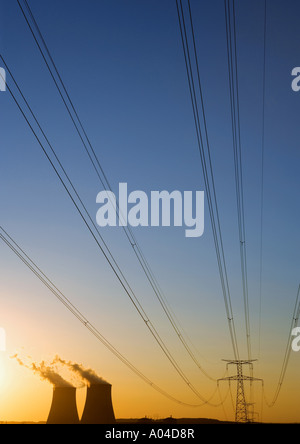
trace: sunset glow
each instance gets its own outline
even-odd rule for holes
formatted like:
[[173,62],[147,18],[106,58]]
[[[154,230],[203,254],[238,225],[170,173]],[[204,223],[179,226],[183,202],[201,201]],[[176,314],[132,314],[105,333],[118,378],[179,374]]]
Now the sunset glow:
[[300,352],[291,348],[292,328],[298,325],[300,310],[299,164],[300,64],[299,39],[295,37],[300,11],[299,0],[176,0],[18,1],[0,0],[0,149],[1,155],[0,170],[0,422],[46,422],[52,405],[68,397],[80,422],[89,392],[91,406],[105,396],[104,417],[120,419],[205,418],[222,421],[236,421],[238,408],[247,416],[247,422],[300,422]]

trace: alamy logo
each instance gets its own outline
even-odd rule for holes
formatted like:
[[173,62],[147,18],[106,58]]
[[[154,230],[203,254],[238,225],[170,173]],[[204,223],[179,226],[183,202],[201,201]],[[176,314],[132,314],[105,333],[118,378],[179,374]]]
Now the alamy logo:
[[0,352],[5,352],[6,350],[6,334],[5,329],[0,327]]
[[6,90],[6,73],[4,69],[2,68],[0,68],[0,90],[1,92],[5,92]]
[[292,336],[296,336],[293,340],[291,346],[292,344],[292,350],[296,352],[298,352],[300,349],[300,327],[294,327],[291,333]]
[[167,191],[151,191],[150,197],[143,191],[133,191],[128,196],[127,187],[127,183],[119,183],[119,191],[118,206],[116,197],[114,193],[110,191],[102,191],[97,195],[96,202],[101,205],[96,216],[97,224],[101,227],[111,226],[112,227],[129,225],[132,227],[136,227],[140,226],[145,227],[156,227],[160,226],[167,227],[173,226],[178,227],[185,225],[185,237],[201,237],[204,231],[204,191],[195,191],[195,199],[193,199],[193,191],[187,191],[181,192],[176,190],[170,193]]

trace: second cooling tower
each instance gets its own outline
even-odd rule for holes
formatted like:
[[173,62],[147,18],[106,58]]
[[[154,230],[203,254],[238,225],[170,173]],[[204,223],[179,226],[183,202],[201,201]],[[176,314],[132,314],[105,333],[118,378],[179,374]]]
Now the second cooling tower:
[[81,424],[115,424],[115,417],[112,403],[111,390],[112,386],[107,383],[101,383],[99,384],[93,384],[87,388],[87,394],[86,401],[81,421]]

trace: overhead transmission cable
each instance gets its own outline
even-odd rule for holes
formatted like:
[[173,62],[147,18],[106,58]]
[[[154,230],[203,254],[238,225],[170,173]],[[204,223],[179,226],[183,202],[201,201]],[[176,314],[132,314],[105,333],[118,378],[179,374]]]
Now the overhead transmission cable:
[[[112,191],[111,185],[98,157],[85,128],[81,120],[68,91],[51,54],[43,35],[30,7],[27,0],[23,0],[33,25],[31,25],[26,13],[19,0],[17,0],[19,6],[48,70],[71,119],[76,131],[79,136],[85,151],[104,189],[108,191]],[[206,372],[201,365],[185,339],[186,335],[180,327],[171,309],[141,248],[130,227],[126,226],[121,226],[124,232],[153,291],[162,308],[165,313],[170,324],[185,349],[198,368],[205,376],[211,380],[215,381],[217,380]],[[112,201],[121,217],[118,199],[116,199],[116,203]],[[111,199],[109,192],[107,197]]]
[[[113,272],[138,313],[153,337],[173,367],[189,388],[197,397],[208,404],[213,405],[200,394],[182,370],[170,352],[147,315],[134,292],[130,286],[107,245],[104,240],[83,203],[72,182],[62,165],[54,149],[38,121],[33,111],[21,90],[5,60],[0,53],[0,58],[5,66],[25,104],[46,142],[54,158],[53,160],[38,136],[29,119],[11,89],[8,83],[6,83],[7,89],[12,97],[34,136],[51,166],[75,207],[84,223]],[[66,180],[69,184],[71,190],[67,187]],[[95,233],[89,222],[91,222],[94,228]],[[58,166],[61,170],[61,174],[58,170]]]
[[[260,220],[260,264],[259,287],[259,342],[258,340],[259,356],[261,349],[261,334],[262,300],[262,284],[263,262],[263,242],[264,208],[264,197],[265,175],[264,169],[265,165],[265,125],[266,83],[266,58],[267,36],[267,0],[264,0],[264,12],[263,53],[263,76],[262,123],[261,154],[261,197]],[[291,334],[294,327],[296,327],[298,323],[300,314],[300,285],[299,285],[296,297],[295,305],[285,351],[278,383],[272,400],[270,403],[266,398],[265,393],[263,394],[266,404],[270,407],[274,406],[280,394],[286,373],[292,348],[291,346],[293,338]]]
[[300,315],[300,284],[298,288],[292,319],[288,335],[287,343],[285,351],[282,365],[277,386],[272,400],[273,401],[269,402],[264,394],[265,401],[268,407],[273,407],[277,400],[279,395],[282,388],[288,365],[292,348],[292,342],[293,340],[292,331],[298,324],[299,319]]
[[[226,314],[233,351],[235,359],[239,359],[239,354],[230,293],[227,270],[222,235],[215,185],[214,177],[206,119],[205,109],[197,53],[190,3],[188,0],[189,15],[192,34],[192,41],[194,52],[196,67],[196,78],[198,81],[198,86],[200,98],[200,107],[198,101],[191,58],[190,47],[187,33],[185,16],[182,4],[182,0],[176,0],[176,4],[180,31],[189,89],[191,100],[197,140],[200,156],[204,179],[208,206],[212,227],[212,231],[217,260]],[[201,108],[202,116],[202,124],[201,126],[199,108]],[[204,137],[203,137],[202,125],[204,126]],[[206,143],[204,145],[204,138]]]
[[264,0],[264,32],[263,65],[263,87],[262,126],[261,153],[261,194],[260,199],[261,203],[260,212],[260,254],[259,259],[260,263],[259,265],[260,269],[259,280],[259,315],[258,338],[258,356],[260,355],[261,343],[261,329],[262,307],[262,285],[263,263],[263,239],[264,217],[264,194],[265,176],[264,172],[265,160],[265,119],[266,85],[266,53],[267,31],[267,0]]
[[[200,407],[206,404],[206,401],[202,404],[192,404],[184,402],[174,397],[153,382],[112,345],[99,331],[73,304],[57,287],[37,265],[24,251],[8,233],[0,225],[0,238],[12,251],[35,275],[53,294],[83,325],[86,328],[116,357],[134,373],[152,388],[168,399],[181,405],[189,407]],[[224,403],[228,394],[222,401],[220,405]]]
[[[239,218],[240,245],[245,247],[241,249],[241,254],[245,308],[248,353],[251,353],[248,297],[246,256],[245,227],[243,197],[241,142],[239,112],[238,80],[237,61],[236,25],[235,20],[235,0],[231,0],[232,4],[232,13],[230,7],[230,0],[224,0],[225,6],[228,58],[230,86],[231,100],[231,109],[233,125],[233,133],[235,156],[235,169],[236,173],[237,195]],[[260,308],[259,331],[261,327],[261,308],[262,286],[262,249],[263,227],[264,181],[264,162],[265,140],[265,98],[266,76],[266,43],[267,21],[267,2],[264,0],[264,39],[263,62],[263,102],[262,135],[261,178],[261,229],[260,244]],[[292,348],[291,345],[293,339],[291,334],[293,329],[298,323],[300,312],[300,285],[299,285],[291,324],[279,379],[275,393],[271,404],[265,399],[269,407],[273,407],[279,396],[286,373]],[[233,29],[231,22],[233,22]],[[264,384],[262,380],[263,388]]]
[[[235,0],[224,0],[225,10],[226,33],[229,81],[230,101],[234,158],[235,182],[238,220],[240,255],[242,278],[242,283],[244,306],[246,336],[246,340],[248,355],[248,359],[251,360],[251,347],[250,324],[248,286],[247,265],[246,238],[245,229],[244,199],[243,182],[242,154],[241,141],[239,92],[238,72],[237,49],[236,23],[235,4]],[[232,8],[229,6],[232,2]]]

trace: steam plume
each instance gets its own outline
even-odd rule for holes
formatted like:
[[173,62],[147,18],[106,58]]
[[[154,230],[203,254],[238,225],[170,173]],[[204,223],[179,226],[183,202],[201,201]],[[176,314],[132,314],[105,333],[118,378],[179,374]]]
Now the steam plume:
[[72,361],[66,361],[61,358],[57,355],[53,363],[60,363],[64,365],[70,370],[75,373],[90,386],[90,385],[101,384],[110,384],[107,382],[102,378],[98,375],[96,373],[94,370],[85,368],[80,364],[71,362]]
[[16,360],[20,365],[30,370],[39,375],[42,380],[46,380],[51,384],[56,387],[74,387],[71,383],[65,380],[62,376],[57,373],[51,365],[47,365],[44,360],[40,363],[35,363],[33,362],[29,364],[24,363],[20,357],[17,354],[11,357]]

